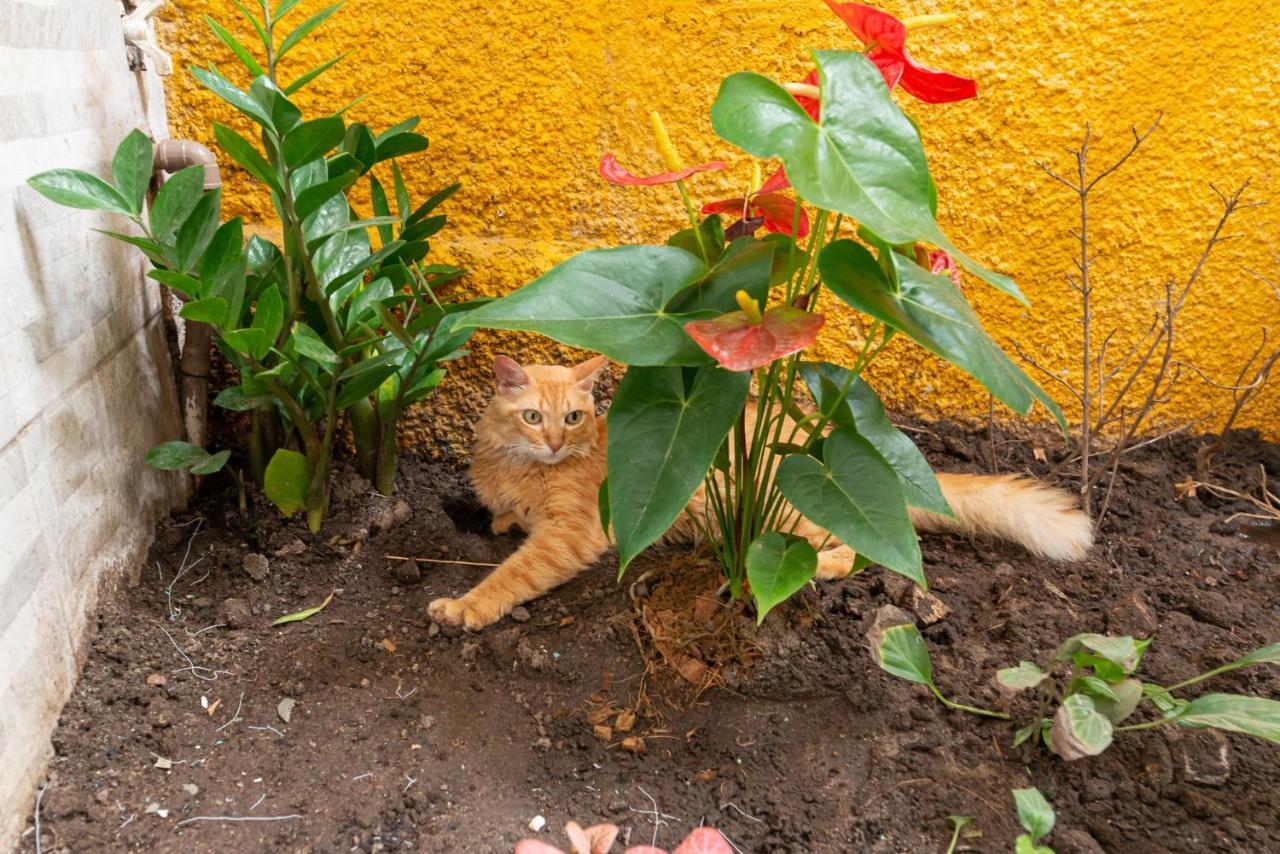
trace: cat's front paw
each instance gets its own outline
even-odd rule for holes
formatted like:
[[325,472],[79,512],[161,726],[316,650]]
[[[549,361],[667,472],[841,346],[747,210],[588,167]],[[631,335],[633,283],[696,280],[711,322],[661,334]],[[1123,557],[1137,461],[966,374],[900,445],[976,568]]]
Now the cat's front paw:
[[494,517],[490,527],[493,534],[498,535],[502,535],[507,533],[517,524],[516,515],[508,513]]
[[487,608],[465,599],[440,598],[431,602],[427,609],[430,617],[438,622],[462,627],[470,631],[477,631],[491,625],[501,618],[502,613],[494,608]]

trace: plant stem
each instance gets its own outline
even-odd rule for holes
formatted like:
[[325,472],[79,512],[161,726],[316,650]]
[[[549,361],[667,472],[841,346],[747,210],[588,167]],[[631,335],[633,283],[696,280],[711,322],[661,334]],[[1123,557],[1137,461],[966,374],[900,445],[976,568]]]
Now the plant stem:
[[709,254],[700,226],[694,206],[685,181],[681,180],[676,182],[687,213],[700,254],[704,263],[710,266],[711,262]]
[[1152,721],[1116,727],[1115,731],[1131,731],[1147,729],[1173,722],[1177,719],[1175,718],[1163,718]]
[[995,718],[1005,720],[1010,720],[1010,716],[1007,714],[954,702],[946,698],[935,685],[931,682],[929,686],[934,695],[947,707],[952,709],[969,712],[977,715]]
[[1176,684],[1165,689],[1166,691],[1171,692],[1200,682],[1217,675],[1237,669],[1238,667],[1234,662],[1205,672],[1182,682]]

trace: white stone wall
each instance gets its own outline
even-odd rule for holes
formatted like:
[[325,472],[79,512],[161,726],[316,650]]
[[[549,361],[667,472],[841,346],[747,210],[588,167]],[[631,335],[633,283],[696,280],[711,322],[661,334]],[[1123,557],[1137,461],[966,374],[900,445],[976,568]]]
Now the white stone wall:
[[182,477],[150,471],[141,462],[153,443],[181,435],[157,285],[144,278],[145,263],[140,255],[91,229],[125,230],[127,221],[58,207],[26,187],[26,177],[52,167],[76,167],[107,176],[115,145],[130,129],[164,121],[158,79],[129,70],[120,22],[121,0],[0,0],[0,851],[11,848],[26,819],[49,758],[49,736],[74,683],[100,586],[115,583],[139,566],[158,516],[183,498]]

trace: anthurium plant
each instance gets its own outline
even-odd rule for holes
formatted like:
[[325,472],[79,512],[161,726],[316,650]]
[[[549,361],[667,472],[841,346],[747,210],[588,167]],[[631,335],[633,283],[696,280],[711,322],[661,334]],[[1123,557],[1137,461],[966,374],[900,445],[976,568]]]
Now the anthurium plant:
[[[600,504],[616,538],[622,568],[667,530],[699,488],[705,489],[707,512],[694,520],[718,553],[734,596],[754,595],[759,615],[803,586],[815,573],[815,549],[792,535],[797,512],[824,527],[867,560],[926,585],[908,505],[950,513],[928,464],[909,438],[892,426],[864,373],[892,338],[901,334],[966,372],[1019,414],[1039,400],[1062,422],[1055,403],[989,338],[958,285],[957,265],[1018,301],[1024,298],[1012,279],[984,267],[956,246],[937,223],[938,193],[927,163],[920,130],[895,99],[895,89],[931,103],[973,97],[974,81],[919,65],[907,52],[904,41],[916,24],[943,23],[937,16],[904,22],[865,4],[828,2],[862,48],[811,52],[815,67],[804,82],[788,85],[746,71],[725,78],[710,112],[712,127],[721,138],[772,169],[771,177],[726,200],[695,201],[696,178],[725,167],[721,161],[685,166],[655,113],[656,144],[668,171],[643,177],[626,170],[611,153],[600,162],[603,179],[627,187],[674,186],[689,223],[662,244],[596,249],[574,256],[513,293],[470,314],[463,325],[538,332],[572,346],[596,350],[629,367],[609,411],[608,474]],[[826,308],[837,302],[857,312],[859,325],[830,331],[858,353],[847,365],[815,361],[804,352],[827,323]],[[806,414],[800,403],[806,390],[817,410]]]
[[[1188,700],[1173,694],[1217,675],[1257,664],[1280,665],[1280,642],[1257,649],[1231,662],[1168,687],[1139,679],[1135,674],[1150,640],[1136,640],[1132,637],[1079,634],[1068,639],[1057,649],[1047,670],[1028,660],[997,672],[997,684],[1009,695],[1032,690],[1038,699],[1038,711],[1034,719],[1015,733],[1014,747],[1026,741],[1043,741],[1053,752],[1070,761],[1099,754],[1111,744],[1115,733],[1174,724],[1192,728],[1213,728],[1247,734],[1280,743],[1280,701],[1244,695],[1211,693]],[[1127,724],[1143,707],[1148,702],[1156,717]],[[1054,668],[1070,670],[1064,677],[1053,673]]]
[[[471,331],[458,323],[473,303],[443,304],[439,297],[464,271],[450,266],[424,263],[431,239],[447,221],[435,209],[459,187],[452,185],[419,202],[412,199],[395,159],[428,149],[415,116],[380,133],[344,117],[349,108],[308,121],[291,98],[339,61],[333,58],[284,82],[282,62],[343,4],[319,11],[279,38],[282,23],[299,1],[282,0],[273,8],[262,0],[260,18],[238,2],[263,47],[257,55],[215,19],[207,18],[210,28],[244,66],[250,85],[242,89],[215,68],[190,70],[205,87],[244,116],[255,127],[252,140],[226,124],[213,124],[221,151],[269,191],[283,241],[278,245],[257,234],[246,240],[242,218],[221,221],[222,190],[203,190],[202,166],[175,173],[146,205],[154,149],[148,137],[135,130],[117,148],[110,182],[76,170],[54,170],[29,179],[32,187],[59,204],[122,215],[132,221],[137,233],[110,235],[141,250],[155,267],[149,274],[184,300],[180,313],[187,322],[210,325],[219,350],[236,370],[240,382],[216,395],[217,406],[252,414],[252,430],[247,454],[249,469],[268,497],[287,515],[305,509],[311,531],[318,530],[328,503],[329,474],[342,412],[348,414],[361,471],[385,494],[395,489],[397,424],[408,406],[428,396],[444,376],[443,362],[460,355]],[[226,464],[229,452],[213,454],[182,441],[155,447],[147,457],[152,465],[209,474]],[[357,214],[346,194],[364,180],[373,199],[370,215]],[[373,173],[389,164],[392,192]]]

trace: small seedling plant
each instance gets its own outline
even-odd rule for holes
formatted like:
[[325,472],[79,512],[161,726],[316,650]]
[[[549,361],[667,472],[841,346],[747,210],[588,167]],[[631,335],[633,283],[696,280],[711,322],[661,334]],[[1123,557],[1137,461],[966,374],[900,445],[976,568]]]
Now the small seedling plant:
[[[541,333],[568,345],[598,351],[629,367],[609,411],[608,476],[600,496],[602,520],[616,538],[621,570],[676,523],[701,488],[692,523],[717,552],[733,597],[754,596],[758,618],[810,581],[819,562],[815,544],[795,534],[802,517],[828,531],[859,554],[858,569],[872,561],[927,586],[908,506],[950,514],[930,466],[910,439],[891,424],[864,373],[894,337],[902,335],[973,376],[999,400],[1023,414],[1038,400],[1062,421],[1057,406],[988,336],[959,286],[959,266],[1016,300],[1024,299],[1013,279],[988,270],[958,248],[937,224],[938,190],[928,168],[920,130],[894,98],[895,89],[930,103],[957,102],[976,95],[975,81],[921,66],[905,51],[907,33],[949,16],[899,20],[866,4],[826,2],[862,46],[860,50],[815,50],[805,82],[782,85],[755,73],[736,73],[723,80],[709,116],[715,133],[773,172],[729,199],[695,202],[694,178],[726,167],[720,160],[686,167],[656,112],[652,117],[658,150],[669,171],[647,176],[632,174],[606,153],[598,170],[607,182],[628,187],[671,186],[688,224],[661,244],[598,249],[576,255],[511,294],[469,314],[464,325]],[[804,355],[837,307],[851,310],[859,320],[833,332],[858,354],[843,364]],[[799,405],[806,394],[817,404],[811,413]]]
[[[1028,660],[997,672],[996,682],[1008,692],[1035,691],[1040,705],[1035,719],[1015,733],[1014,745],[1041,740],[1063,759],[1073,760],[1102,753],[1111,743],[1115,733],[1175,724],[1191,728],[1213,728],[1242,733],[1280,743],[1280,701],[1237,694],[1213,693],[1187,700],[1173,693],[1215,676],[1255,664],[1280,664],[1280,642],[1255,650],[1234,661],[1168,687],[1142,681],[1134,675],[1150,640],[1135,641],[1132,637],[1079,634],[1065,641],[1056,651],[1047,670]],[[1159,716],[1139,723],[1124,724],[1147,702]],[[1070,669],[1064,676],[1054,677],[1054,669]]]
[[1053,808],[1038,789],[1031,787],[1022,789],[1016,789],[1012,791],[1019,821],[1026,832],[1017,836],[1015,844],[1015,854],[1055,854],[1051,847],[1038,843],[1041,839],[1051,833],[1056,822],[1056,816]]
[[[221,221],[222,190],[204,191],[202,166],[176,172],[146,206],[153,161],[153,143],[141,132],[130,133],[116,150],[110,182],[82,171],[59,169],[32,177],[29,184],[62,205],[124,216],[137,232],[108,234],[139,249],[155,265],[149,275],[184,300],[180,314],[187,322],[209,325],[219,350],[236,370],[240,382],[216,395],[215,405],[252,414],[247,466],[270,500],[288,515],[304,509],[311,531],[318,531],[328,504],[329,476],[341,413],[348,414],[360,471],[385,494],[395,489],[397,426],[407,407],[427,397],[444,377],[443,363],[460,355],[471,332],[457,323],[472,303],[443,304],[438,295],[464,271],[447,265],[425,264],[430,239],[447,221],[434,210],[459,187],[454,184],[417,203],[412,198],[395,159],[428,149],[415,116],[377,134],[366,124],[345,120],[351,105],[331,114],[307,120],[291,98],[339,62],[334,58],[285,81],[281,63],[343,4],[319,11],[279,38],[282,23],[299,1],[282,0],[274,7],[261,0],[259,17],[238,2],[263,47],[257,56],[220,23],[207,16],[209,27],[242,64],[250,83],[242,89],[214,67],[190,69],[202,85],[255,126],[251,138],[220,122],[212,127],[221,151],[269,191],[283,239],[279,246],[256,234],[246,241],[242,218]],[[170,442],[152,449],[146,460],[153,466],[209,475],[226,465],[230,451],[212,453],[185,442]],[[349,203],[348,192],[365,181],[372,199],[372,216],[361,217]],[[374,169],[389,163],[395,206]]]

